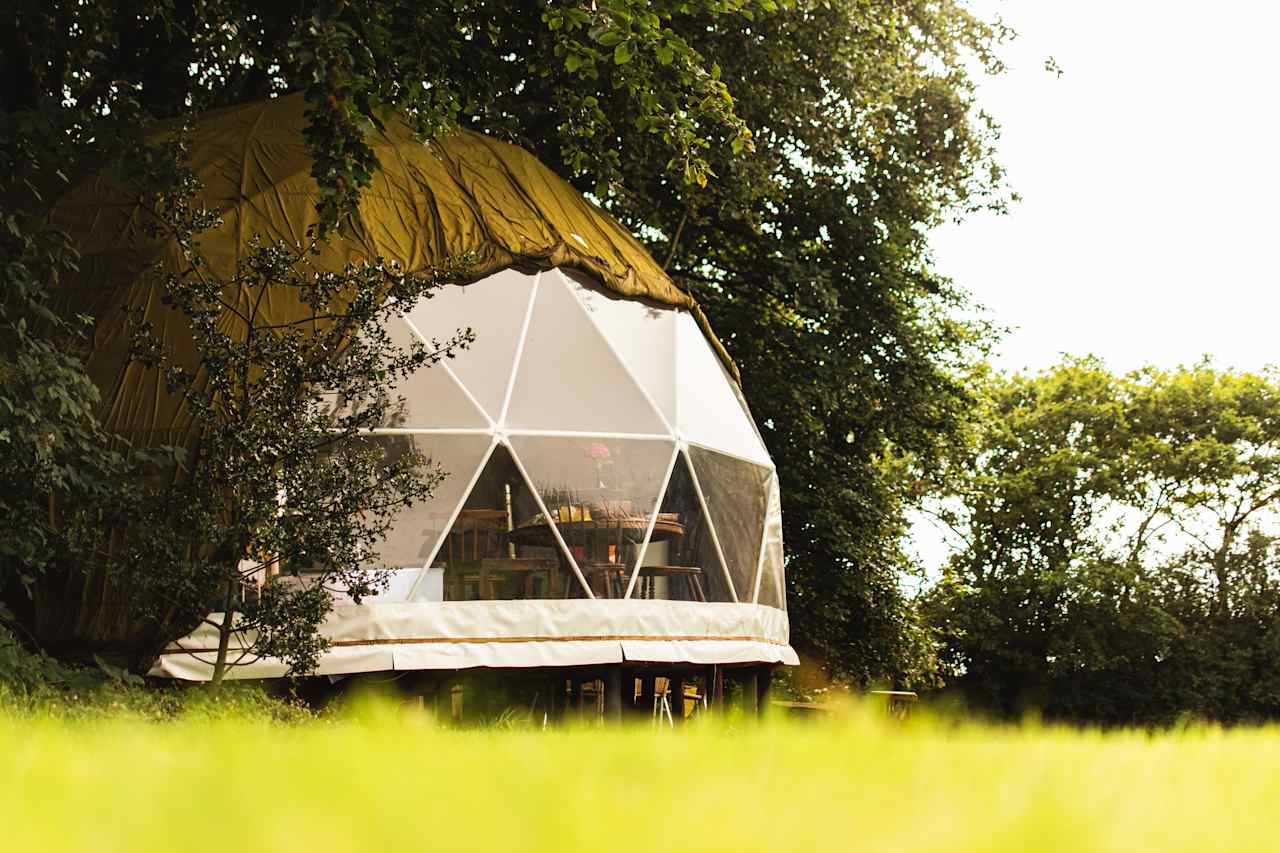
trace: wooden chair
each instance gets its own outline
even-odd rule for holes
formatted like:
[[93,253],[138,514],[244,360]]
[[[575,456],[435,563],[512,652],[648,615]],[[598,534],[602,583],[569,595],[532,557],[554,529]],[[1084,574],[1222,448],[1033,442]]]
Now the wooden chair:
[[[610,599],[625,597],[627,580],[626,550],[627,538],[626,520],[622,517],[602,516],[598,510],[592,510],[589,519],[574,519],[574,530],[578,536],[571,534],[565,536],[570,545],[580,545],[586,559],[579,561],[579,567],[592,590],[597,596]],[[565,597],[570,597],[571,590],[567,588]],[[562,535],[566,534],[562,525]],[[561,516],[565,513],[562,507]]]
[[[653,711],[652,715],[655,726],[661,727],[664,719],[669,727],[674,727],[673,706],[674,697],[672,695],[671,682],[669,678],[659,676],[654,678]],[[683,707],[680,712],[683,719]]]
[[698,565],[700,561],[700,552],[705,528],[701,512],[695,510],[683,514],[681,520],[685,531],[683,535],[674,541],[675,549],[675,562],[684,565]]
[[485,560],[503,558],[505,554],[507,515],[504,510],[476,508],[461,510],[449,533],[444,554],[446,565],[445,582],[448,600],[492,600],[500,596],[503,578],[498,575],[491,576],[484,566]]
[[625,596],[628,579],[626,567],[624,563],[598,562],[591,562],[580,566],[587,581],[594,593],[601,597],[609,599],[619,599]]
[[[667,600],[707,601],[702,582],[703,570],[697,566],[648,565],[640,567],[637,586],[638,596],[643,599],[656,599],[656,578],[662,577],[667,579]],[[677,589],[684,591],[684,596],[678,597],[674,594]]]
[[505,510],[479,509],[462,509],[448,535],[446,558],[449,564],[481,560],[485,557],[501,556],[500,552],[506,532],[507,516]]

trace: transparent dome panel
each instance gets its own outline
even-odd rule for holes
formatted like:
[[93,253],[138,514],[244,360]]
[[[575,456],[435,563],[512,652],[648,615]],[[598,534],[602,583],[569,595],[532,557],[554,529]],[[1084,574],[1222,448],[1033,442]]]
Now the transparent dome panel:
[[783,566],[783,546],[780,540],[770,539],[765,544],[763,569],[757,603],[785,610],[785,580]]
[[476,341],[449,361],[450,367],[458,378],[494,421],[499,420],[509,387],[519,342],[536,278],[513,270],[505,270],[475,283],[463,286],[451,285],[436,291],[434,295],[415,306],[408,316],[410,324],[429,344],[434,340],[445,341],[462,329],[472,328]]
[[585,597],[585,592],[506,446],[496,446],[437,553],[430,570],[440,572],[445,601],[547,599]]
[[675,347],[677,310],[610,295],[594,287],[571,272],[563,272],[565,278],[592,320],[670,423],[674,424],[676,399],[675,380]]
[[[722,602],[730,602],[734,600],[691,476],[687,457],[682,453],[677,460],[661,504],[653,538],[645,549],[642,560],[633,578],[632,598]],[[656,535],[660,525],[666,530],[662,537]]]
[[510,441],[514,453],[538,491],[554,522],[596,598],[622,598],[637,562],[645,536],[652,522],[654,540],[664,541],[674,536],[680,525],[669,521],[654,521],[665,476],[674,452],[674,441],[591,437],[511,436]]
[[785,610],[785,581],[780,488],[776,474],[771,478],[768,507],[766,518],[765,543],[758,601],[763,604]]
[[438,469],[445,474],[445,478],[436,484],[430,497],[416,501],[398,512],[379,551],[382,564],[389,568],[423,567],[427,566],[447,527],[449,519],[466,493],[468,485],[480,466],[492,442],[491,436],[480,434],[435,434],[431,435],[373,435],[361,440],[373,442],[383,447],[386,460],[390,463],[413,449],[427,460],[423,473]]
[[723,554],[728,572],[740,602],[749,602],[753,600],[763,538],[768,496],[767,490],[772,474],[770,469],[699,447],[690,446],[689,455]]
[[677,318],[678,333],[676,378],[677,384],[677,413],[679,429],[688,440],[765,465],[771,464],[768,455],[745,408],[738,397],[733,381],[692,316],[681,311]]
[[668,434],[657,411],[619,360],[560,275],[547,275],[540,280],[506,418],[506,426],[512,430],[546,430],[594,433]]

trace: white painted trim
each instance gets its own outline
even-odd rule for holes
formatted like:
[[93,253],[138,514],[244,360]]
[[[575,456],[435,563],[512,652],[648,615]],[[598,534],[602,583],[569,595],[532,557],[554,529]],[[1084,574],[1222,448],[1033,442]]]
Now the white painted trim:
[[380,427],[364,431],[360,434],[377,435],[492,435],[496,432],[493,427],[471,428],[408,428]]
[[[551,430],[515,429],[506,433],[515,436],[540,437],[588,438],[670,442],[675,440],[673,436],[665,434]],[[377,427],[361,431],[362,434],[409,435],[439,435],[456,434],[461,435],[476,434],[493,435],[500,431],[495,427],[450,427],[428,428],[398,427]]]
[[524,350],[531,322],[531,318],[538,299],[542,273],[540,270],[534,277],[529,299],[508,382],[497,424],[501,427],[505,428],[510,403],[514,387],[523,359]]
[[587,431],[557,430],[522,429],[517,428],[508,430],[507,434],[514,436],[544,437],[595,438],[626,440],[675,441],[674,435],[666,434]]
[[766,489],[764,516],[762,522],[761,540],[759,548],[757,569],[751,597],[751,603],[758,603],[758,597],[762,579],[762,574],[769,529],[769,509],[777,479],[776,476],[771,476]]

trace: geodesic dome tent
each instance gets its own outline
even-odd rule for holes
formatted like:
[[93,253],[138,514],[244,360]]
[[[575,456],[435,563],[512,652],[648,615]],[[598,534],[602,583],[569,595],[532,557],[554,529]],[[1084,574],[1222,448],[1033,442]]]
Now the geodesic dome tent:
[[[402,512],[381,555],[395,569],[388,591],[359,605],[339,600],[323,631],[333,644],[320,662],[320,675],[385,670],[609,664],[626,660],[681,663],[795,663],[788,641],[778,479],[737,384],[736,373],[693,300],[673,284],[629,233],[524,151],[476,134],[462,132],[425,146],[397,121],[371,138],[383,166],[352,220],[316,261],[333,269],[360,257],[385,257],[413,272],[465,254],[476,259],[470,284],[449,286],[396,320],[388,331],[398,343],[445,338],[469,326],[477,340],[457,357],[416,373],[398,390],[406,403],[393,421],[374,431],[391,454],[412,446],[449,473],[430,499]],[[192,425],[145,371],[122,356],[125,333],[112,308],[142,309],[179,346],[182,334],[139,271],[151,263],[172,263],[173,248],[148,236],[137,209],[98,180],[79,184],[56,204],[50,219],[79,238],[86,271],[69,291],[76,305],[100,317],[89,367],[107,394],[103,412],[109,428],[148,441],[182,439]],[[191,161],[204,186],[200,201],[223,212],[224,225],[203,242],[211,269],[230,270],[253,234],[300,242],[314,219],[316,189],[301,137],[303,103],[294,96],[213,113],[196,125]],[[183,678],[207,678],[213,641],[207,624],[161,653],[153,673]],[[236,669],[237,678],[282,674],[280,663],[265,659]]]

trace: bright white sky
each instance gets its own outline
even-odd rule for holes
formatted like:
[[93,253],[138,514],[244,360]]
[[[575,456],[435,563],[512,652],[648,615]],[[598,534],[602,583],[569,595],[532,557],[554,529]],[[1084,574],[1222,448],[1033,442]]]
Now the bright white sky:
[[[1212,353],[1220,366],[1249,370],[1280,362],[1280,270],[1276,258],[1280,173],[1280,115],[1273,41],[1280,28],[1280,4],[1251,0],[1222,0],[1211,4],[1169,0],[971,0],[971,6],[987,19],[999,15],[1020,34],[1003,52],[1010,69],[1004,76],[984,79],[979,100],[1004,126],[999,152],[1014,188],[1024,199],[1005,216],[983,215],[935,231],[931,239],[938,268],[970,292],[996,324],[1012,328],[995,355],[997,366],[1011,370],[1045,368],[1065,353],[1101,355],[1113,370],[1126,371],[1149,363],[1169,368]],[[918,516],[911,535],[913,549],[928,568],[936,569],[949,551],[946,532]],[[1050,55],[1064,72],[1060,77],[1044,69]]]
[[[1020,34],[1004,51],[1010,71],[982,82],[980,103],[1003,124],[1000,157],[1023,200],[1006,216],[983,215],[938,230],[931,236],[938,268],[975,296],[996,323],[1013,329],[998,352],[997,365],[1008,369],[1041,368],[1056,362],[1061,353],[1097,354],[1121,372],[1149,363],[1171,367],[1211,352],[1221,366],[1254,369],[1279,361],[1280,279],[1275,254],[1280,184],[1280,122],[1273,40],[1280,29],[1280,4],[1250,0],[1222,0],[1210,4],[1180,0],[970,0],[983,17],[1000,16]],[[1064,71],[1060,78],[1044,69],[1050,55]]]

